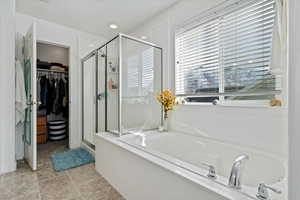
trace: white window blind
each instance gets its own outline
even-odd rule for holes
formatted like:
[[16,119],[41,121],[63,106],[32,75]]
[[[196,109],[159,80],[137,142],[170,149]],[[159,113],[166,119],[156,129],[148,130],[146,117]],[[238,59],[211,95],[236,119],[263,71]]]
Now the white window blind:
[[249,95],[260,95],[277,93],[280,88],[276,82],[276,76],[272,74],[270,67],[272,51],[272,36],[275,17],[275,4],[274,0],[259,0],[236,9],[231,12],[208,21],[176,35],[175,41],[176,67],[176,94],[179,96],[236,96],[240,94]]
[[142,87],[144,91],[144,93],[151,92],[153,92],[154,70],[154,48],[148,48],[148,49],[142,52]]
[[128,89],[133,89],[138,88],[139,82],[139,68],[138,70],[139,62],[139,57],[137,56],[131,56],[133,57],[129,57],[128,60],[127,65],[128,63],[128,77],[127,75],[128,83]]
[[127,72],[126,80],[123,82],[127,84],[127,86],[126,91],[127,91],[125,96],[130,97],[139,97],[144,96],[154,91],[153,87],[154,75],[154,48],[151,47],[136,53],[128,58],[125,64]]

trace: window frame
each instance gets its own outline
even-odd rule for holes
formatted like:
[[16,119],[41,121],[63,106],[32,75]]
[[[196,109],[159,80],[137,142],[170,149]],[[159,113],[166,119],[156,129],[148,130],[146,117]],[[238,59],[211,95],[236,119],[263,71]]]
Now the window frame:
[[[176,96],[176,66],[177,62],[176,57],[177,48],[176,42],[177,36],[187,31],[195,28],[215,19],[220,18],[229,13],[245,7],[261,0],[231,0],[233,1],[226,2],[204,12],[199,16],[191,20],[186,22],[180,26],[175,27],[175,32],[173,40],[174,48],[174,83],[173,81],[175,94]],[[221,93],[224,91],[224,67],[221,63],[220,73],[222,73],[221,77],[219,81],[219,94],[205,95],[203,96],[211,97],[218,96],[219,98],[218,106],[241,107],[270,107],[270,100],[263,100],[259,99],[253,100],[225,100],[225,95]],[[212,106],[216,106],[209,102],[186,102],[182,105],[191,105]],[[283,91],[284,89],[282,85],[280,92],[273,92],[276,99],[283,97],[284,92]],[[186,95],[187,96],[182,95],[178,95],[177,97],[186,98],[192,96]],[[192,97],[200,97],[203,95],[196,95]],[[283,78],[284,74],[281,75]],[[276,75],[276,79],[278,78]]]

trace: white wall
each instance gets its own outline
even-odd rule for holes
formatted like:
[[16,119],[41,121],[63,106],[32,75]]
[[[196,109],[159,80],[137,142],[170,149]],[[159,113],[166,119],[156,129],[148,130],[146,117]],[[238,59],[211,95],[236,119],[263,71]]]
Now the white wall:
[[71,123],[70,132],[70,147],[73,148],[80,147],[82,135],[81,112],[81,59],[87,54],[102,44],[107,40],[101,36],[97,36],[82,32],[60,25],[26,15],[17,13],[16,18],[16,31],[25,34],[32,23],[36,21],[37,33],[37,40],[48,43],[61,45],[70,48],[70,58],[69,56],[70,74],[70,115],[69,122]]
[[[183,131],[194,134],[207,134],[206,136],[220,140],[238,144],[244,145],[279,154],[287,157],[287,145],[288,141],[287,132],[287,109],[283,108],[225,107],[214,107],[210,105],[202,106],[180,105],[171,114],[170,124],[171,129]],[[153,42],[163,47],[164,53],[164,88],[167,89],[169,88],[174,89],[175,65],[174,60],[174,35],[175,31],[180,25],[184,24],[192,18],[199,15],[204,11],[222,2],[222,0],[183,0],[164,12],[133,30],[131,34],[137,37],[147,36],[149,41]]]
[[16,166],[15,159],[15,102],[15,91],[14,93],[15,84],[14,80],[15,74],[15,20],[15,0],[1,0],[0,3],[0,94],[0,138],[0,174],[15,170]]
[[300,14],[300,2],[297,0],[290,0],[289,12],[290,22],[290,40],[289,42],[290,46],[289,51],[290,49],[289,66],[290,64],[289,72],[290,76],[289,77],[289,200],[298,200],[300,196],[300,192],[299,188],[300,182],[300,171],[299,173],[300,165],[300,155],[299,157],[300,147],[299,143],[300,141],[300,133],[299,135],[300,125],[299,121],[300,117],[300,91],[299,87],[300,83],[300,59],[299,55],[300,51],[300,26],[299,22]]
[[68,48],[63,47],[54,45],[51,45],[43,43],[38,43],[37,46],[37,58],[41,60],[41,61],[54,62],[63,64],[64,66],[68,66],[69,62],[69,53]]

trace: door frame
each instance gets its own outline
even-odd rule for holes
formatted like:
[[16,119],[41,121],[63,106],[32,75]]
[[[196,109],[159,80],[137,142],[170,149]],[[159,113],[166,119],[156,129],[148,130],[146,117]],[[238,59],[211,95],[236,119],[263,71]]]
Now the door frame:
[[[71,84],[72,80],[70,71],[72,70],[70,65],[71,61],[71,46],[66,45],[58,43],[45,40],[41,40],[37,39],[36,42],[39,43],[43,44],[56,46],[68,49],[68,61],[69,65],[68,76],[68,87],[69,91],[68,96],[69,101],[68,103],[69,109],[68,113],[69,117],[68,124],[68,129],[69,135],[68,148],[72,147],[72,140],[74,137],[71,130],[72,130],[72,124],[73,124],[71,120],[70,119],[72,107],[71,104]],[[37,56],[37,51],[36,54]],[[36,72],[37,74],[37,71]]]

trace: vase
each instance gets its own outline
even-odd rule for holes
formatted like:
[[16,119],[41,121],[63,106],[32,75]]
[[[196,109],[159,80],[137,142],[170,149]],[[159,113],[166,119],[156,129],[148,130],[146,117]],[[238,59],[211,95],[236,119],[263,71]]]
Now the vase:
[[162,132],[167,132],[168,130],[168,120],[169,122],[168,117],[168,113],[166,112],[164,112],[163,120],[162,124],[159,128],[159,131]]

